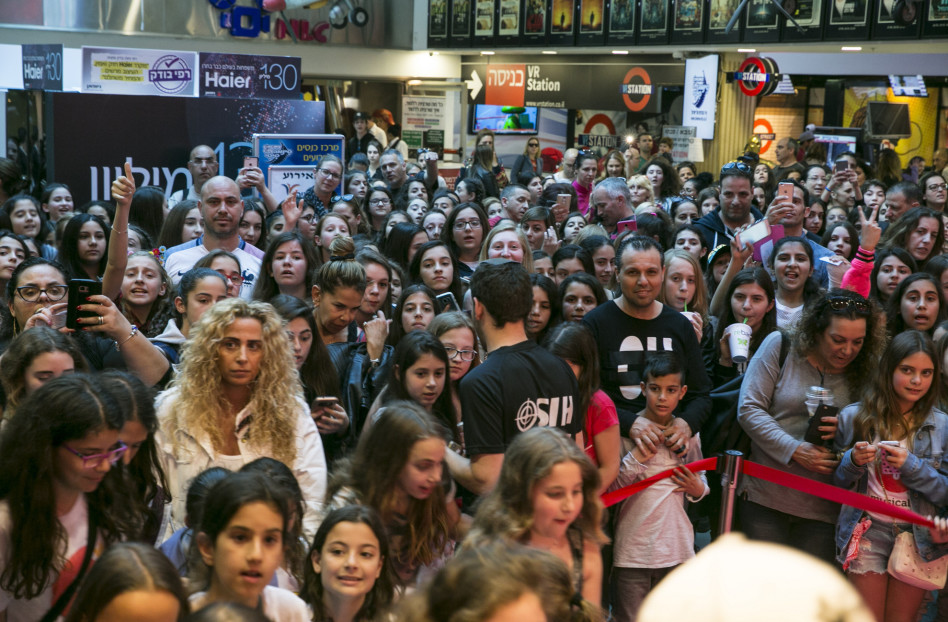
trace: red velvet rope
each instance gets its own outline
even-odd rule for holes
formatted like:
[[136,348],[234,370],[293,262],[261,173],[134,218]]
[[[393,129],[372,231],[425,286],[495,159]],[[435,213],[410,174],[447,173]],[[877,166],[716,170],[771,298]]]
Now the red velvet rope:
[[[669,477],[673,474],[673,469],[669,469],[643,480],[617,490],[604,494],[601,498],[605,508],[613,505],[651,486],[661,480]],[[717,466],[718,457],[711,457],[683,465],[693,472],[697,472],[707,470],[715,470]]]

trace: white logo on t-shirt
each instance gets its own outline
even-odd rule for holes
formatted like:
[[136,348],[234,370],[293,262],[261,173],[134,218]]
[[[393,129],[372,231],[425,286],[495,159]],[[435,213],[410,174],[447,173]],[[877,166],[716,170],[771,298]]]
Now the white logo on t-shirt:
[[[643,348],[642,342],[638,337],[633,335],[625,338],[622,342],[619,349],[620,352],[655,352],[660,351],[658,345],[656,337],[646,337],[646,347]],[[631,384],[620,386],[620,390],[623,397],[630,400],[636,399],[641,393],[640,378],[637,370],[634,378],[628,378]],[[662,350],[670,352],[673,352],[672,340],[669,336],[662,339]],[[629,371],[629,364],[620,364],[617,368],[618,374],[627,374]],[[645,362],[640,360],[640,356],[636,356],[635,361],[637,364]],[[640,368],[644,367],[643,363]]]
[[524,401],[518,410],[516,418],[518,429],[523,432],[536,426],[553,427],[562,427],[570,424],[573,417],[573,398],[570,394],[562,397],[546,398],[539,398],[535,401],[528,399]]

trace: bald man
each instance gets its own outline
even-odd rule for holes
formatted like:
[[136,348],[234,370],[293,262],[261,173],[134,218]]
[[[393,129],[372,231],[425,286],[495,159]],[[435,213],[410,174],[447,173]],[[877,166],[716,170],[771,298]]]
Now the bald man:
[[192,184],[189,188],[176,191],[168,199],[169,210],[184,199],[199,201],[201,196],[201,190],[206,181],[218,174],[219,166],[216,154],[212,148],[206,145],[198,145],[191,150],[187,167],[191,177]]

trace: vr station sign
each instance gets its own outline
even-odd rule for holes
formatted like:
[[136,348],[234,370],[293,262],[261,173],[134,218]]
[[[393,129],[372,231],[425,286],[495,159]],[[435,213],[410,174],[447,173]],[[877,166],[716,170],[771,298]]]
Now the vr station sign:
[[777,89],[780,79],[776,62],[772,59],[768,58],[748,57],[741,65],[738,71],[733,74],[733,79],[737,82],[740,89],[746,96],[769,95]]

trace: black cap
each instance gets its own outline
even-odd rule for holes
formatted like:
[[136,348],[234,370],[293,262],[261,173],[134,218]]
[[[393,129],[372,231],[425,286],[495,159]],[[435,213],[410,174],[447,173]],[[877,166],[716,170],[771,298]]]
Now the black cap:
[[353,115],[353,122],[357,120],[366,120],[366,122],[369,118],[364,112],[358,111]]

